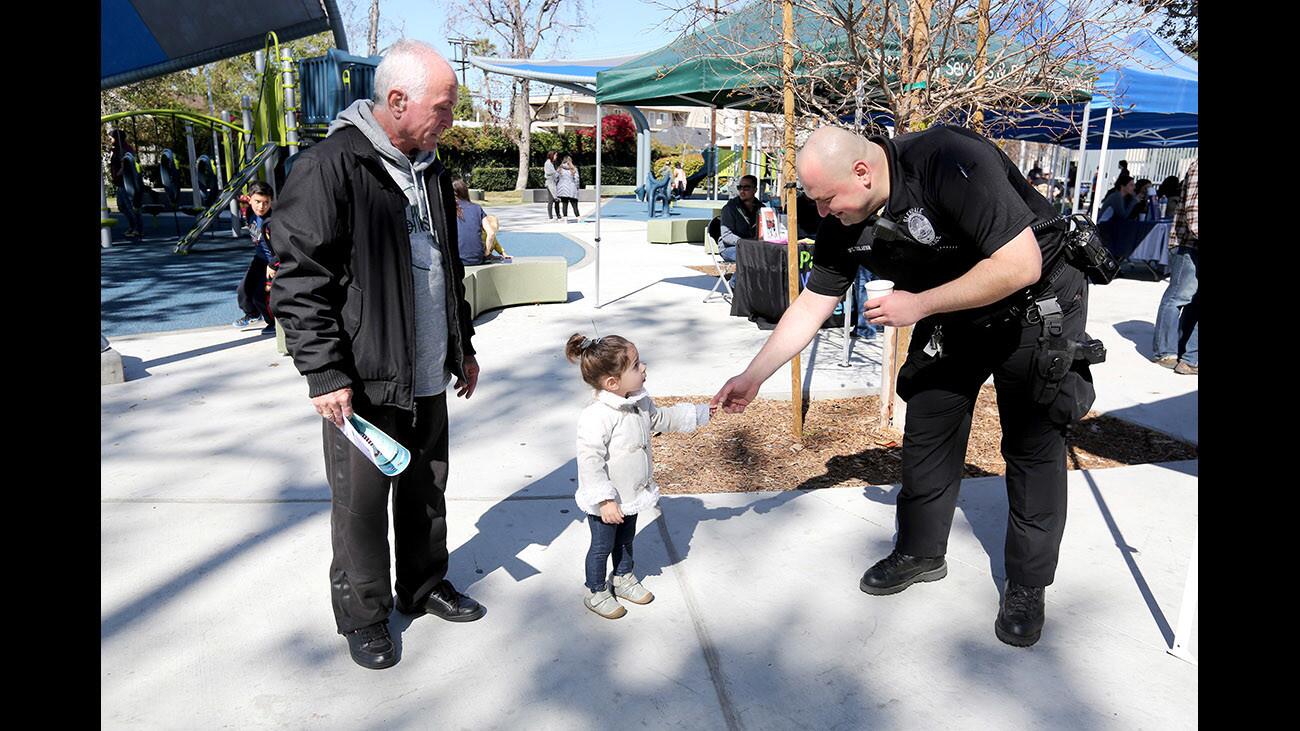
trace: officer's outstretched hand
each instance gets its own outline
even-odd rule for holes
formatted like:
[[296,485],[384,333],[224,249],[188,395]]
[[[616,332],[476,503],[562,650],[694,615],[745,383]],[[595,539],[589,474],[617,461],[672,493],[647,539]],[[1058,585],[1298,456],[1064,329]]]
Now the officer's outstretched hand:
[[743,373],[728,380],[710,402],[711,411],[719,408],[728,413],[741,413],[755,397],[761,382]]
[[925,310],[921,299],[917,294],[896,290],[890,294],[868,301],[864,307],[864,314],[871,325],[886,325],[897,328],[911,326],[931,313]]

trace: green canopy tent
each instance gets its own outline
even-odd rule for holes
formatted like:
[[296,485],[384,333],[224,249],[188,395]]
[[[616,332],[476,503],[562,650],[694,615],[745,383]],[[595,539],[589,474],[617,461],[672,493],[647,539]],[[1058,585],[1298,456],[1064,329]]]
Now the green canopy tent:
[[[898,68],[908,24],[904,16],[898,30],[877,39],[853,37],[831,19],[839,10],[828,0],[818,0],[795,7],[787,0],[779,15],[776,3],[756,2],[722,20],[683,37],[662,48],[597,74],[596,94],[597,108],[604,104],[685,105],[786,113],[787,156],[793,158],[793,112],[773,90],[784,87],[783,57],[789,37],[794,50],[791,76],[810,86],[812,92],[840,104],[851,93],[859,110],[867,97],[884,97],[885,90],[855,83],[853,92],[847,91],[855,69],[837,60],[852,58],[855,44],[876,42],[874,52],[885,66],[883,84],[900,92],[900,78],[889,70]],[[933,83],[964,83],[974,77],[977,53],[974,31],[962,34],[965,44],[943,51],[943,64],[934,69]],[[993,34],[985,42],[986,58],[1002,58],[1003,65],[1028,54],[1028,47]],[[1079,79],[1072,88],[1085,88],[1087,69],[1071,66],[1067,72]],[[1022,101],[1033,102],[1063,101],[1059,97],[1047,98],[1032,95]],[[1090,94],[1070,92],[1067,101],[1087,101]],[[871,80],[878,85],[881,75],[876,73]],[[797,374],[792,373],[793,388],[797,388]],[[792,176],[792,159],[785,166]],[[599,204],[596,235],[599,242]],[[997,66],[984,73],[998,73]],[[597,170],[597,201],[600,195]]]
[[[782,20],[775,3],[757,2],[734,14],[683,37],[662,48],[597,74],[596,99],[601,104],[690,105],[779,113],[783,110],[779,96],[755,90],[781,88]],[[834,60],[848,58],[851,46],[872,42],[876,39],[850,38],[843,28],[830,20],[833,4],[827,0],[818,0],[793,7],[795,77],[803,82],[825,80],[827,94],[851,78],[852,69]],[[936,69],[938,82],[962,83],[973,77],[976,53],[973,17],[965,46],[944,50],[944,63]],[[1017,58],[1032,51],[1025,45],[992,34],[987,42],[985,56]],[[890,31],[872,53],[888,60],[887,66],[896,67],[903,48],[897,33]],[[1078,89],[1087,87],[1086,69],[1078,68]],[[887,71],[884,82],[892,87],[900,83],[896,74]],[[868,88],[863,91],[869,97],[882,97],[884,90]],[[1082,92],[1072,95],[1070,101],[1086,101],[1091,95]],[[1032,94],[1025,102],[1049,101]],[[902,32],[907,33],[907,18],[904,12]],[[819,65],[814,70],[806,67],[810,61]],[[1065,101],[1057,96],[1050,101]]]
[[[620,104],[713,106],[767,112],[782,112],[780,101],[755,95],[754,88],[780,88],[781,82],[782,27],[780,14],[766,12],[770,4],[759,3],[684,37],[667,46],[597,74],[597,101],[602,104]],[[797,67],[807,51],[845,42],[844,32],[804,8],[796,8],[794,14]]]

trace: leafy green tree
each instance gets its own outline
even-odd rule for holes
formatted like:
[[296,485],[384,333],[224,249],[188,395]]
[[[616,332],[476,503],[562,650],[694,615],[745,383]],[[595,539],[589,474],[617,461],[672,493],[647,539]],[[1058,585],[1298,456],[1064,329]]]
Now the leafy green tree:
[[474,113],[472,96],[469,88],[464,85],[459,85],[457,102],[453,110],[453,116],[455,120],[472,120],[474,117]]

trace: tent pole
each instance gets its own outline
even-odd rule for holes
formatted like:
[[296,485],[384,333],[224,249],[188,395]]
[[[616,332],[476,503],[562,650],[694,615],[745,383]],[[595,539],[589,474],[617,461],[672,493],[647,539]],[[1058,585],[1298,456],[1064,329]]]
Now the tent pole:
[[601,216],[601,176],[602,126],[602,113],[601,106],[598,102],[596,106],[596,121],[595,138],[596,142],[595,201],[595,238],[596,250],[595,273],[595,297],[597,310],[601,307],[600,292],[600,264],[601,236],[600,232]]
[[[1101,188],[1105,179],[1105,166],[1113,114],[1113,106],[1107,109],[1098,164],[1097,182],[1095,188]],[[1097,220],[1101,197],[1098,190],[1092,190],[1091,195],[1091,215],[1093,222]]]
[[1176,630],[1172,647],[1167,650],[1168,653],[1194,665],[1198,665],[1198,658],[1190,652],[1189,643],[1197,613],[1198,605],[1198,547],[1199,537],[1198,532],[1194,535],[1187,577]]
[[1091,104],[1085,102],[1084,109],[1084,115],[1080,132],[1079,155],[1076,165],[1076,179],[1074,187],[1071,211],[1073,213],[1078,211],[1081,195],[1081,189],[1085,174],[1084,167],[1084,159],[1086,155],[1086,150]]
[[717,109],[715,104],[711,109],[711,145],[714,157],[713,173],[711,177],[711,201],[717,201],[718,176],[718,168],[717,129]]

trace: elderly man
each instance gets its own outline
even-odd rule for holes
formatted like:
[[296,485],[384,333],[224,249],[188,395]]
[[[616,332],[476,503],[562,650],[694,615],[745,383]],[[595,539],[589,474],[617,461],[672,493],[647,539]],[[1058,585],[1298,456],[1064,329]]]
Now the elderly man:
[[712,401],[729,412],[743,411],[766,379],[810,342],[862,265],[895,283],[894,293],[866,303],[869,323],[899,327],[917,324],[906,362],[898,376],[897,392],[908,404],[904,434],[902,489],[897,499],[897,543],[894,551],[864,573],[860,589],[873,596],[896,593],[917,582],[944,578],[946,545],[958,495],[974,404],[981,385],[992,375],[997,390],[1010,510],[1005,549],[1006,587],[994,628],[999,640],[1023,647],[1038,641],[1044,621],[1044,591],[1053,581],[1065,519],[1066,495],[1064,428],[1090,405],[1091,386],[1085,365],[1038,384],[1033,374],[1043,323],[1051,323],[1055,335],[1074,339],[1083,332],[1088,284],[1080,271],[1063,263],[1063,223],[1055,222],[1036,237],[1031,226],[1058,218],[1055,211],[993,143],[967,130],[941,126],[891,139],[864,139],[843,129],[823,128],[813,133],[798,158],[798,172],[805,191],[828,217],[819,230],[811,279],[747,369],[727,382]]
[[737,187],[738,196],[729,200],[724,206],[721,213],[721,234],[719,242],[722,246],[721,256],[724,260],[732,262],[736,261],[736,249],[739,239],[753,239],[757,237],[760,204],[756,197],[758,180],[753,174],[740,177]]
[[[430,613],[456,623],[479,619],[486,610],[446,581],[448,562],[445,490],[448,476],[447,386],[454,374],[458,396],[471,397],[480,371],[474,355],[470,311],[464,297],[451,178],[433,154],[441,134],[451,126],[457,86],[451,67],[430,45],[403,40],[392,47],[376,70],[374,100],[360,100],[338,115],[325,140],[300,154],[281,194],[274,247],[282,263],[273,285],[273,309],[284,328],[287,346],[308,385],[312,405],[322,417],[326,471],[332,495],[330,588],[337,630],[347,638],[352,659],[366,668],[387,668],[399,661],[386,625],[393,606],[408,614]],[[385,477],[339,430],[354,413],[381,428],[410,450],[410,465],[396,478]],[[390,481],[393,493],[396,583],[390,580],[387,512]]]

